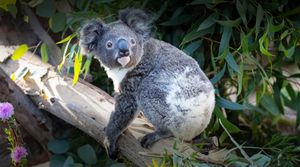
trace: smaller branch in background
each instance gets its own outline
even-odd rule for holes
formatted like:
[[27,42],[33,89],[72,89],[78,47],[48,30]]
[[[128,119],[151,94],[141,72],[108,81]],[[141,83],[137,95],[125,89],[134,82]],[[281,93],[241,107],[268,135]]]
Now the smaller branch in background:
[[222,119],[218,119],[220,124],[227,134],[232,142],[233,142],[234,146],[235,144],[236,146],[240,151],[241,153],[244,157],[251,165],[252,166],[254,166],[254,163],[249,156],[242,148],[235,140],[228,131],[223,124],[221,120]]

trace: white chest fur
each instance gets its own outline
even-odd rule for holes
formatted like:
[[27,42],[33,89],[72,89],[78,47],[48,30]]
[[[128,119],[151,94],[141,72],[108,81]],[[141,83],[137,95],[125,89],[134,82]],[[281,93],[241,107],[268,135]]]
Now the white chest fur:
[[111,69],[105,68],[107,74],[109,78],[111,78],[113,82],[114,86],[114,90],[115,92],[119,92],[119,89],[121,81],[123,80],[127,73],[133,69],[134,68],[124,68],[118,69],[120,68]]

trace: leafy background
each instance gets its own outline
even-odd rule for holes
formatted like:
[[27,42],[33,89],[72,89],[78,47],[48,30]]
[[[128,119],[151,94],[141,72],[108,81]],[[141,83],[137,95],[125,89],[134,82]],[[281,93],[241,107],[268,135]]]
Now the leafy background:
[[[299,131],[300,117],[300,62],[300,48],[299,44],[300,30],[300,2],[291,0],[237,0],[233,1],[217,0],[172,0],[142,1],[130,0],[126,1],[118,0],[79,0],[32,0],[30,1],[18,1],[16,6],[13,2],[6,6],[0,3],[3,9],[9,11],[14,17],[18,14],[24,17],[25,22],[28,18],[16,7],[25,5],[33,9],[44,27],[57,43],[63,53],[64,61],[59,65],[58,69],[65,67],[68,73],[73,75],[75,85],[79,77],[84,78],[88,76],[92,83],[100,87],[106,91],[112,94],[112,84],[97,62],[92,61],[91,54],[84,58],[79,51],[77,37],[78,29],[86,20],[99,17],[106,22],[111,22],[117,19],[118,11],[123,8],[132,7],[143,9],[152,16],[154,36],[159,39],[169,42],[197,60],[199,64],[211,80],[215,87],[217,98],[213,119],[205,132],[201,134],[201,138],[207,138],[217,136],[221,148],[229,149],[226,163],[227,165],[246,166],[250,164],[260,166],[294,166],[300,163]],[[67,163],[80,165],[112,162],[106,158],[99,160],[101,156],[94,153],[102,149],[94,142],[86,138],[82,145],[70,147],[69,143],[77,137],[70,135],[60,141],[49,142],[49,150],[54,153],[50,163]],[[191,157],[183,157],[177,154],[172,157],[166,157],[163,165],[186,166],[206,165]],[[47,45],[43,43],[37,46],[44,61],[48,61]],[[80,150],[88,150],[93,160],[82,157]],[[287,113],[291,114],[293,118],[287,117]],[[125,163],[130,166],[130,161]],[[158,165],[154,161],[153,166]]]

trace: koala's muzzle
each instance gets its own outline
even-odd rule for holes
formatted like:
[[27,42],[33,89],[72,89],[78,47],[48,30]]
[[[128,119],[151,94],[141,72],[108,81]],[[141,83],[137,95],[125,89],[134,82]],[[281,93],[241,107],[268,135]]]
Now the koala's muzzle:
[[121,39],[117,41],[117,47],[119,51],[117,59],[118,63],[120,63],[124,68],[130,61],[130,48],[129,48],[130,46],[128,42],[124,39]]
[[129,43],[124,39],[120,39],[119,41],[118,39],[117,46],[119,50],[119,57],[129,56]]

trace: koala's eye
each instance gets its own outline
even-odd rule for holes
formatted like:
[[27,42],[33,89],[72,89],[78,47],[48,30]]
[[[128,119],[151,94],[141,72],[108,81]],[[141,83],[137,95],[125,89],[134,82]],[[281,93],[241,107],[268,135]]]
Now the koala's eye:
[[111,41],[108,41],[106,45],[106,46],[108,49],[112,48],[113,45]]
[[132,37],[130,40],[132,45],[135,45],[136,43],[136,42]]

